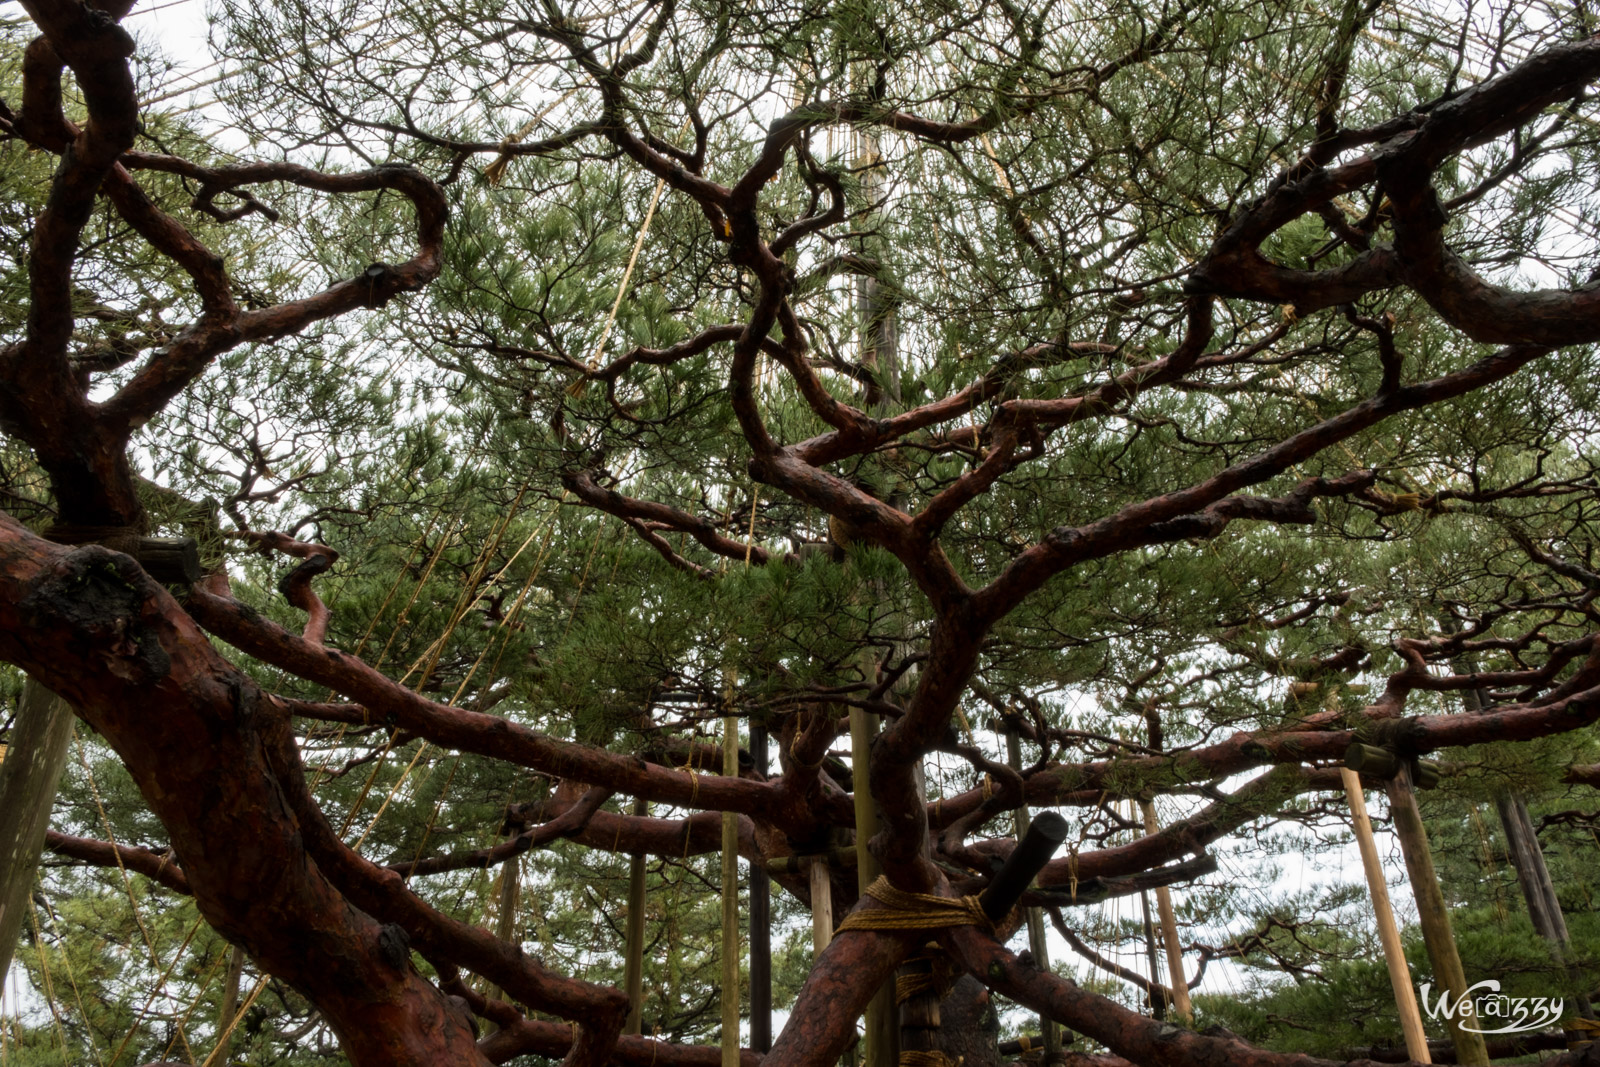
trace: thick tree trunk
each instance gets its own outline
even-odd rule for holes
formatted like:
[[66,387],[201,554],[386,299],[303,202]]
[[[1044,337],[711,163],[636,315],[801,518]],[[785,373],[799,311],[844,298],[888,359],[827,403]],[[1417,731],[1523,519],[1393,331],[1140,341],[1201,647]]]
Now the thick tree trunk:
[[69,705],[31,677],[24,682],[16,720],[0,771],[0,981],[7,974],[26,911],[31,905],[31,890],[72,732],[74,715]]
[[167,594],[128,558],[97,547],[71,549],[46,542],[0,515],[0,658],[18,665],[69,701],[117,752],[169,834],[203,917],[268,971],[293,985],[323,1012],[353,1065],[484,1065],[465,1019],[412,967],[409,953],[385,925],[351,905],[306,852],[298,822],[289,809],[264,736],[285,714],[272,698],[218,656],[208,639]]

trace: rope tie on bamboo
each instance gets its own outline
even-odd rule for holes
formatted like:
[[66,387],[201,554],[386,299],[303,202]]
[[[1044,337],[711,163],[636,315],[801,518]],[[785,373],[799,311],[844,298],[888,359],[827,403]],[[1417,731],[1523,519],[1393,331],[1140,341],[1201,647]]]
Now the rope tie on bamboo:
[[892,885],[886,876],[881,876],[867,888],[866,893],[885,907],[852,912],[838,928],[839,932],[850,930],[931,930],[966,925],[975,925],[993,934],[995,925],[984,912],[976,895],[955,898],[904,891]]

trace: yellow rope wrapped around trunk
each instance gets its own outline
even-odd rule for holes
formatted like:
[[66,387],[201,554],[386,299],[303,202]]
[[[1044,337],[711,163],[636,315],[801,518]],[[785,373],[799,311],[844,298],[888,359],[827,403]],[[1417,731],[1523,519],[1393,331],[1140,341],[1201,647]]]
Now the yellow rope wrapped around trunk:
[[955,926],[976,925],[992,933],[996,927],[982,909],[977,895],[955,898],[904,891],[891,884],[885,876],[881,876],[867,888],[866,893],[886,907],[852,912],[838,928],[838,932],[850,930],[896,930],[941,929]]

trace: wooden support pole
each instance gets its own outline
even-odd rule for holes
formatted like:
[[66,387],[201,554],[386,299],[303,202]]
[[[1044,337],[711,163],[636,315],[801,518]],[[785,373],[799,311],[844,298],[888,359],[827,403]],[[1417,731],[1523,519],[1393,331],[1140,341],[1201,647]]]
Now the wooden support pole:
[[[737,814],[724,811],[722,818],[721,890],[722,894],[721,1041],[721,1067],[740,1067],[740,992],[738,886],[738,851]],[[738,777],[738,719],[730,715],[723,718],[723,775]]]
[[[519,897],[521,856],[514,856],[501,865],[498,881],[499,887],[495,927],[495,935],[499,940],[510,943],[516,943],[516,925],[515,920]],[[502,989],[492,983],[485,983],[485,995],[493,999],[510,1000]],[[494,1022],[485,1020],[486,1036],[500,1029]],[[507,827],[508,840],[516,838],[518,831]],[[222,1054],[225,1063],[226,1052],[225,1048]]]
[[31,890],[67,752],[75,716],[69,705],[37,682],[27,678],[22,689],[16,721],[0,769],[0,981],[8,971],[25,916],[31,908]]
[[[1169,888],[1162,886],[1155,889],[1158,911],[1167,959],[1174,1008],[1180,1020],[1187,1024],[1192,1024],[1194,1016],[1183,965],[1181,945]],[[1142,800],[1141,804],[1146,836],[1152,836],[1160,830],[1152,800]]]
[[830,869],[825,855],[816,855],[807,862],[812,910],[814,957],[819,956],[831,941],[833,926],[831,879]]
[[[1418,907],[1419,919],[1436,981],[1447,993],[1452,1007],[1466,995],[1467,982],[1454,940],[1449,916],[1433,864],[1426,834],[1416,803],[1410,767],[1404,762],[1387,786],[1392,821],[1402,849]],[[1457,1062],[1465,1067],[1486,1067],[1489,1061],[1482,1035],[1462,1027],[1477,1020],[1475,1013],[1462,1016],[1456,1012],[1447,1021],[1447,1027],[1457,1054]]]
[[1149,893],[1142,890],[1139,895],[1149,974],[1152,1017],[1159,1021],[1165,1020],[1171,994],[1161,979],[1157,959],[1155,940],[1155,932],[1150,910]]
[[1432,1062],[1418,1006],[1389,899],[1386,882],[1370,824],[1359,775],[1347,767],[1340,771],[1351,811],[1353,828],[1359,848],[1375,914],[1379,937],[1388,971],[1404,1036],[1408,1056],[1415,1062],[1427,1064]]
[[[623,1034],[637,1036],[642,1033],[642,962],[645,932],[644,925],[646,905],[646,854],[635,853],[630,856],[629,879],[625,932],[625,965],[624,986],[629,1006]],[[649,804],[642,798],[635,798],[631,813],[636,816],[647,816]]]
[[[1042,908],[1032,907],[1025,909],[1030,948],[1036,964],[1043,971],[1050,971],[1048,944],[1045,933]],[[1062,1047],[1062,1038],[1056,1022],[1042,1014],[1039,1018],[1046,1063],[1053,1064],[1059,1057]],[[1006,735],[1008,762],[1012,769],[1020,772],[1022,767],[1020,741],[1015,731],[1007,730]],[[1019,842],[1025,838],[1031,824],[1031,814],[1025,803],[1015,810],[1015,836]]]
[[[762,1055],[770,1051],[772,1039],[771,1021],[770,878],[763,864],[750,864],[749,882],[749,960],[751,1048]],[[749,749],[756,773],[764,778],[768,767],[768,739],[765,726],[752,722],[749,731]]]
[[[878,717],[853,706],[849,711],[852,745],[852,782],[856,831],[858,886],[861,895],[881,874],[881,866],[866,845],[879,830],[878,811],[870,791],[869,772],[871,745],[878,728]],[[892,977],[875,993],[866,1010],[863,1064],[867,1067],[894,1067],[898,1059],[898,1025]]]
[[238,945],[231,945],[229,963],[224,985],[223,996],[217,1015],[216,1031],[220,1036],[212,1056],[227,1064],[234,1026],[233,1021],[237,1012],[245,953]]

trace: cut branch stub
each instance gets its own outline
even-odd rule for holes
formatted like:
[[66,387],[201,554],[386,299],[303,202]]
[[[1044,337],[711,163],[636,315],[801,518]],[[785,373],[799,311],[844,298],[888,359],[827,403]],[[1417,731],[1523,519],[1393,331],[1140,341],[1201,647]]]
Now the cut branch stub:
[[49,528],[43,536],[57,543],[71,545],[97,544],[132,556],[150,576],[160,582],[189,584],[201,580],[202,572],[196,539],[191,537],[167,537],[145,536],[130,528],[57,524]]
[[1016,904],[1037,875],[1069,834],[1066,819],[1054,812],[1045,812],[1034,818],[1025,834],[987,888],[980,894],[979,901],[986,915],[993,921],[1000,921]]

